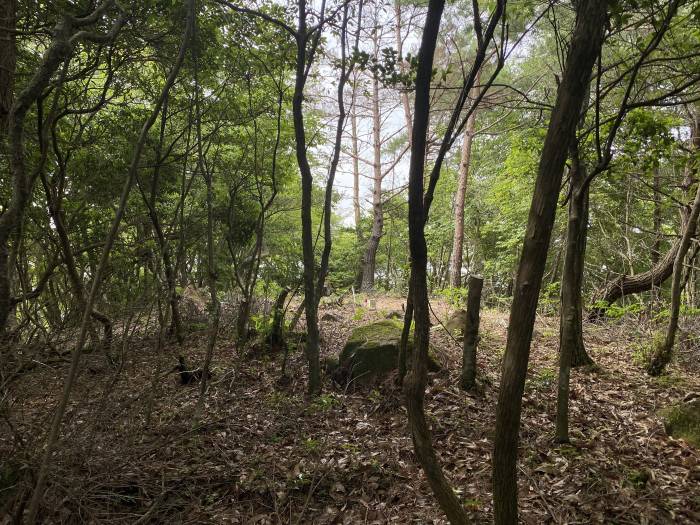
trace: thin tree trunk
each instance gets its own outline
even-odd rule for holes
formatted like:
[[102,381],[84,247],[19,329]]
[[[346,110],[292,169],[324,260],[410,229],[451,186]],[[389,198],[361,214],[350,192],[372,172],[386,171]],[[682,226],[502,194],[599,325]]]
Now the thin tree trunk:
[[321,391],[319,348],[319,334],[316,293],[314,243],[312,227],[312,209],[313,177],[308,159],[306,136],[304,124],[303,105],[304,91],[306,79],[308,33],[307,24],[306,0],[299,0],[298,7],[297,49],[295,83],[292,107],[295,136],[296,157],[300,172],[302,185],[301,211],[304,278],[304,296],[307,330],[307,337],[305,351],[309,369],[309,393],[314,396]]
[[0,148],[4,149],[10,111],[14,97],[14,89],[16,62],[16,39],[14,30],[16,23],[16,0],[0,0]]
[[471,275],[468,281],[467,314],[464,328],[463,349],[463,362],[460,386],[465,390],[471,390],[476,385],[476,353],[479,340],[480,311],[481,295],[483,284],[483,278]]
[[[359,157],[358,135],[356,107],[356,85],[353,85],[353,95],[351,111],[351,143],[353,174],[353,199],[354,221],[358,248],[365,245],[361,227],[360,184]],[[354,285],[357,290],[361,289],[363,277],[363,256],[360,256],[358,262]]]
[[[18,243],[25,210],[31,195],[35,179],[27,173],[25,162],[24,135],[24,121],[29,108],[41,95],[60,66],[71,56],[74,46],[72,39],[76,26],[76,19],[72,17],[64,17],[54,28],[52,41],[36,71],[25,87],[13,101],[6,119],[9,138],[9,160],[12,183],[11,195],[9,204],[0,217],[0,338],[5,333],[6,325],[12,307],[11,300],[11,273],[13,265],[10,255],[10,244],[13,239]],[[103,10],[102,4],[98,9]]]
[[[458,174],[458,186],[454,206],[455,217],[453,242],[450,261],[449,274],[450,287],[460,287],[462,283],[461,273],[463,261],[464,221],[464,215],[465,199],[468,182],[473,138],[475,130],[476,113],[476,109],[469,115],[464,132],[464,137],[461,150],[461,156]],[[477,99],[479,87],[475,86],[472,90],[472,99]],[[480,73],[477,73],[475,84],[479,85]]]
[[[315,294],[316,310],[324,292],[325,282],[329,267],[332,244],[332,227],[331,222],[334,182],[340,158],[343,134],[346,119],[345,98],[345,86],[353,67],[348,68],[346,50],[347,27],[349,22],[349,5],[345,3],[340,28],[340,48],[341,52],[340,69],[341,70],[337,90],[338,117],[336,123],[336,132],[324,196],[323,217],[324,242],[320,260],[319,271]],[[360,3],[358,14],[358,25],[354,48],[357,49],[359,42],[359,35],[362,17],[362,3]]]
[[415,83],[415,99],[411,154],[409,172],[409,242],[411,261],[411,294],[415,319],[415,337],[410,370],[405,378],[403,387],[411,432],[416,455],[440,506],[452,524],[463,524],[468,521],[462,505],[443,473],[433,446],[431,434],[424,412],[424,400],[426,383],[429,340],[429,311],[427,281],[427,249],[424,231],[425,223],[425,208],[423,200],[423,182],[425,166],[427,129],[429,125],[430,87],[434,53],[445,0],[430,0],[418,56],[418,66]]
[[[402,30],[403,32],[401,6],[400,0],[396,0],[394,4],[395,16],[396,22],[395,29],[395,33],[397,56],[399,63],[399,68],[402,74],[406,74],[406,66],[403,55],[403,41]],[[412,119],[409,95],[407,90],[401,90],[401,99],[405,123],[406,123],[407,141],[410,148],[412,141]]]
[[561,286],[560,336],[556,434],[556,440],[561,443],[568,442],[568,413],[571,367],[592,364],[592,359],[588,356],[583,339],[582,316],[582,299],[581,295],[586,245],[589,202],[588,187],[582,187],[587,175],[579,155],[578,147],[575,136],[570,150],[572,166],[569,173],[570,183],[570,197],[568,215],[566,251]]
[[155,150],[156,159],[150,189],[150,199],[142,191],[142,196],[147,208],[155,239],[158,244],[166,281],[168,301],[171,313],[170,335],[174,335],[178,343],[182,344],[184,340],[176,287],[176,277],[169,244],[165,236],[161,222],[156,207],[156,198],[158,193],[160,178],[160,170],[163,159],[161,159],[162,146],[164,141],[168,107],[168,98],[163,103],[159,140]]
[[514,525],[518,523],[517,470],[518,440],[522,398],[539,293],[541,287],[566,157],[580,116],[594,62],[600,52],[607,15],[607,3],[596,0],[582,0],[576,4],[576,22],[562,79],[557,92],[557,99],[552,112],[540,160],[517,276],[510,316],[496,416],[493,469],[494,513],[496,525]]
[[[81,312],[85,310],[86,299],[85,288],[82,280],[78,273],[76,262],[71,248],[67,230],[65,224],[62,207],[62,196],[57,194],[53,195],[49,182],[42,173],[42,181],[44,185],[48,210],[54,225],[58,237],[63,259],[75,299]],[[111,319],[105,314],[99,311],[93,307],[90,316],[102,324],[104,337],[103,343],[106,351],[111,349],[113,337],[113,327]]]
[[207,223],[206,237],[207,253],[207,283],[210,293],[209,316],[209,329],[207,346],[203,368],[198,405],[199,418],[202,419],[202,412],[209,376],[209,371],[218,334],[220,315],[220,303],[218,298],[217,285],[218,276],[214,248],[214,236],[213,232],[214,224],[213,208],[214,202],[213,177],[213,169],[207,169],[204,160],[202,137],[202,120],[201,99],[202,91],[199,81],[199,44],[197,40],[198,21],[196,13],[192,21],[193,40],[192,55],[194,67],[196,135],[197,145],[197,163],[199,171],[205,179],[207,192],[206,197]]
[[[131,161],[116,211],[116,213],[105,241],[100,260],[96,270],[90,292],[87,298],[78,340],[72,356],[70,367],[64,383],[63,393],[54,412],[37,476],[36,484],[28,509],[27,523],[35,524],[42,497],[49,465],[74,383],[77,377],[81,357],[85,342],[89,320],[109,258],[110,253],[118,232],[137,172],[148,132],[156,120],[165,97],[174,83],[183,61],[191,33],[191,20],[194,15],[194,0],[187,0],[188,18],[178,56],[150,115],[142,127],[134,147]],[[106,8],[112,5],[112,2],[107,2],[98,7],[88,19],[99,18]],[[121,17],[112,30],[118,30],[123,22]]]
[[[383,232],[383,226],[384,220],[382,198],[382,177],[381,150],[381,116],[379,104],[379,82],[378,73],[374,73],[372,80],[372,111],[373,133],[373,186],[372,199],[373,221],[370,236],[367,242],[365,253],[363,259],[363,273],[361,290],[366,292],[373,291],[376,267],[376,255]],[[379,59],[379,42],[378,27],[376,24],[373,31],[374,52],[375,57]]]
[[[405,311],[404,322],[399,348],[398,365],[398,384],[402,387],[407,370],[407,351],[411,325],[413,321],[413,303],[411,295],[410,277]],[[396,19],[395,33],[398,59],[401,72],[406,74],[406,65],[403,59],[403,44],[402,27],[401,4],[400,0],[396,0],[394,4]],[[413,121],[408,92],[402,89],[401,98],[407,134],[408,146],[412,151],[413,137]]]

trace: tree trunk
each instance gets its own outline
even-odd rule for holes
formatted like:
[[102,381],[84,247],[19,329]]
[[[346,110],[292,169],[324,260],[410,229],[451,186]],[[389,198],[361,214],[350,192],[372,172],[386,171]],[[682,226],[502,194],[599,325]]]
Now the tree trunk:
[[515,525],[518,521],[517,483],[517,459],[521,406],[537,304],[541,287],[566,157],[581,113],[594,61],[600,52],[607,15],[607,3],[596,0],[582,0],[576,4],[576,22],[565,67],[542,150],[517,276],[512,304],[497,408],[493,462],[494,515],[496,525]]
[[399,346],[398,365],[398,382],[399,386],[402,386],[407,372],[407,358],[408,342],[410,335],[411,325],[413,321],[413,312],[412,289],[409,279],[409,290],[407,298],[401,337]]
[[[361,247],[365,244],[364,241],[361,226],[360,185],[359,156],[358,136],[356,106],[356,84],[353,87],[353,95],[350,121],[351,119],[351,141],[352,155],[353,177],[353,203],[354,219],[357,242],[357,246]],[[363,257],[360,255],[355,276],[354,286],[357,290],[361,290],[363,277]]]
[[304,292],[307,332],[305,351],[309,369],[309,381],[308,390],[311,395],[319,394],[321,388],[320,373],[319,344],[319,330],[318,326],[315,273],[314,238],[312,229],[313,177],[308,159],[303,110],[304,89],[306,80],[307,52],[306,46],[308,41],[307,24],[306,0],[300,0],[298,4],[298,20],[295,86],[292,104],[293,120],[294,124],[296,157],[301,176],[302,188],[301,208]]
[[654,287],[659,287],[672,275],[674,262],[680,246],[680,240],[677,239],[656,265],[644,272],[638,273],[633,276],[621,275],[610,283],[604,291],[602,301],[604,305],[600,307],[592,309],[589,315],[589,321],[596,321],[605,316],[605,310],[619,299],[627,295],[639,293],[651,290]]
[[[47,201],[47,207],[55,228],[59,241],[60,248],[63,255],[63,259],[75,299],[81,312],[85,310],[86,299],[85,288],[82,280],[78,272],[76,262],[71,248],[67,230],[65,224],[61,202],[63,200],[61,195],[53,195],[46,177],[42,173],[42,181],[44,185]],[[105,351],[111,350],[113,335],[113,327],[111,319],[107,316],[93,307],[91,313],[91,317],[101,323],[103,327],[103,343]]]
[[479,340],[480,311],[481,295],[483,284],[483,278],[471,275],[468,281],[467,314],[464,328],[463,341],[463,362],[460,387],[465,390],[470,390],[475,387],[476,373],[476,353]]
[[142,196],[147,208],[155,239],[158,244],[166,281],[166,287],[171,316],[170,322],[169,335],[174,335],[178,343],[182,344],[184,340],[176,286],[176,277],[169,244],[165,236],[161,222],[156,207],[156,200],[160,179],[160,170],[163,160],[161,156],[167,120],[168,104],[168,98],[164,101],[161,119],[160,134],[155,153],[156,157],[151,184],[149,198],[142,191]]
[[289,289],[285,288],[279,293],[273,308],[273,317],[272,326],[268,338],[268,343],[273,350],[280,348],[284,342],[284,315],[285,311],[284,306],[287,296],[289,293]]
[[425,211],[423,199],[423,182],[425,166],[427,129],[429,125],[430,87],[434,53],[445,0],[430,0],[418,56],[418,66],[415,84],[415,99],[411,154],[409,172],[409,242],[411,262],[411,294],[415,319],[414,347],[411,362],[411,368],[404,381],[404,391],[409,421],[415,452],[439,504],[451,524],[463,524],[467,522],[466,514],[459,500],[442,471],[432,444],[431,434],[424,412],[424,400],[426,383],[429,340],[429,311],[427,281],[427,249],[424,231],[425,221]]
[[14,94],[14,86],[16,62],[16,39],[14,30],[16,23],[16,0],[0,0],[0,148],[4,148],[10,111],[13,102]]
[[587,352],[584,344],[582,323],[583,315],[583,303],[582,296],[583,276],[587,241],[589,210],[589,188],[583,185],[587,175],[585,165],[579,157],[578,147],[575,143],[571,149],[572,167],[570,173],[571,195],[569,204],[567,230],[567,240],[562,278],[561,289],[560,353],[571,353],[571,366],[575,367],[594,364]]
[[690,215],[686,224],[674,263],[673,268],[671,299],[671,310],[664,340],[655,350],[648,368],[649,375],[654,376],[661,375],[666,365],[670,362],[678,326],[681,302],[681,281],[684,265],[684,260],[695,232],[700,212],[700,184],[698,184],[695,198],[692,206]]
[[[372,81],[372,111],[373,133],[373,187],[372,198],[373,220],[371,233],[367,243],[363,261],[362,291],[372,291],[374,287],[374,282],[376,267],[376,255],[383,232],[383,225],[384,219],[383,214],[382,193],[381,137],[381,116],[379,104],[379,82],[378,73],[374,73]],[[376,25],[373,34],[375,57],[379,58],[379,44],[378,29]]]
[[195,122],[197,165],[199,173],[204,177],[206,185],[206,211],[207,215],[206,238],[207,255],[206,270],[206,278],[210,296],[208,319],[208,336],[197,407],[197,416],[201,421],[203,417],[204,402],[210,373],[210,368],[218,333],[220,318],[220,305],[217,288],[218,273],[214,247],[214,199],[213,176],[214,165],[210,168],[205,161],[203,148],[202,129],[202,111],[201,107],[203,91],[199,79],[199,65],[198,14],[196,10],[192,18],[192,39],[191,54],[193,66]]
[[567,239],[561,286],[560,337],[557,410],[556,425],[556,440],[561,443],[568,442],[568,410],[571,367],[592,364],[592,359],[588,356],[583,339],[582,316],[582,287],[588,224],[589,194],[588,187],[583,185],[587,175],[579,154],[575,136],[571,149],[570,196],[568,214]]
[[[396,23],[395,26],[395,33],[397,57],[399,64],[399,69],[403,75],[406,73],[406,66],[403,55],[403,38],[402,34],[403,28],[402,21],[401,4],[400,0],[396,0],[394,4],[395,16]],[[412,140],[412,118],[408,90],[401,90],[401,99],[404,118],[406,125],[407,141],[410,148]]]
[[[449,278],[450,286],[455,287],[461,287],[461,273],[463,261],[464,217],[465,196],[468,183],[472,144],[475,129],[476,109],[470,115],[465,126],[464,137],[462,145],[460,162],[458,176],[458,186],[454,206],[455,217],[453,242],[449,270]],[[472,88],[472,98],[475,99],[478,95],[478,87]],[[475,82],[478,86],[480,75],[478,72]]]

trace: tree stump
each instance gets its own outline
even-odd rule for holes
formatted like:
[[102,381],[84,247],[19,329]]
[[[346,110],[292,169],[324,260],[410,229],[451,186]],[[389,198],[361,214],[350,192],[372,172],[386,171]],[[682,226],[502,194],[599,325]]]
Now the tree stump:
[[460,384],[462,389],[467,390],[474,388],[476,376],[476,351],[479,340],[480,308],[482,287],[483,287],[483,278],[476,276],[470,276],[468,282],[467,314],[465,317],[463,344],[463,365]]

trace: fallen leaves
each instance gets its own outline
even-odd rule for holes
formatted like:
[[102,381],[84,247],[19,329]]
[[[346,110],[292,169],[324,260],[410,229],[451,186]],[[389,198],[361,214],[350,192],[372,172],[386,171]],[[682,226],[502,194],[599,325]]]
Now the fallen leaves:
[[[197,389],[181,387],[166,377],[154,392],[149,424],[145,414],[152,386],[152,370],[178,353],[156,356],[148,339],[130,347],[122,378],[103,404],[101,394],[112,376],[82,374],[50,476],[43,512],[49,521],[146,522],[273,524],[278,523],[446,523],[414,458],[400,394],[390,380],[369,391],[345,392],[326,383],[324,396],[312,401],[305,397],[305,362],[300,352],[290,355],[288,367],[292,382],[279,384],[281,356],[263,356],[253,361],[232,351],[231,339],[223,335],[216,352],[217,378],[209,389],[205,419],[195,424]],[[521,435],[520,488],[521,517],[524,523],[697,523],[700,519],[700,458],[697,451],[685,443],[666,436],[657,411],[700,387],[697,378],[677,365],[670,372],[682,381],[671,384],[648,378],[630,358],[632,344],[639,335],[618,325],[586,326],[588,348],[600,371],[572,373],[571,445],[559,446],[552,442],[556,390],[556,319],[539,318],[524,401]],[[490,459],[498,384],[507,319],[505,312],[485,311],[482,320],[482,340],[478,351],[479,387],[476,393],[463,393],[458,387],[460,348],[439,329],[430,335],[447,370],[433,376],[426,397],[426,408],[440,462],[476,524],[492,520]],[[65,370],[38,367],[14,384],[12,421],[25,446],[25,456],[41,444],[43,426]],[[332,307],[323,324],[324,355],[337,354],[353,326],[353,307]],[[187,356],[194,362],[204,354],[205,334],[194,335],[187,340]],[[380,319],[380,311],[400,309],[399,299],[379,299],[377,312],[366,314]],[[17,442],[0,433],[0,456],[17,452]],[[434,308],[438,315],[446,314],[444,304]]]

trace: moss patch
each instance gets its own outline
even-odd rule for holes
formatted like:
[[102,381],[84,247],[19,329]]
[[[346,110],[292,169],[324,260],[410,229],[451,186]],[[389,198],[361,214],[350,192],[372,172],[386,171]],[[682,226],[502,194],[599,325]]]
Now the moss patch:
[[674,437],[683,439],[694,446],[700,448],[700,398],[696,398],[689,402],[674,406],[667,409],[662,413],[664,420],[664,425],[667,433]]
[[[366,384],[383,377],[397,368],[400,342],[403,323],[396,320],[384,320],[361,326],[354,329],[339,356],[339,364],[355,382]],[[428,365],[431,371],[439,370],[439,366],[431,356]],[[408,348],[409,356],[413,349],[413,333],[409,335]]]

